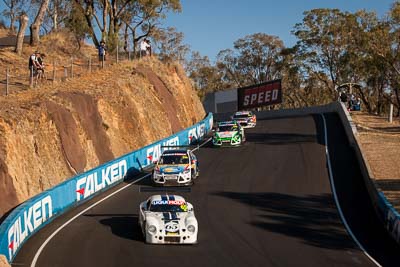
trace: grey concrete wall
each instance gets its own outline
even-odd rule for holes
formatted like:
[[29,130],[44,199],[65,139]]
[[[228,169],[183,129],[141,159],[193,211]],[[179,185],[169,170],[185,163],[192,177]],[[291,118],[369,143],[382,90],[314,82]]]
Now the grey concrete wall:
[[236,111],[237,111],[237,101],[231,101],[233,102],[217,103],[217,105],[216,103],[218,112],[227,113],[229,113],[228,112],[232,114]]
[[217,112],[216,107],[215,98],[215,94],[213,93],[209,93],[205,95],[205,98],[202,103],[204,108],[206,112],[206,113],[213,112],[211,113],[215,113]]
[[237,89],[232,89],[230,90],[220,91],[207,94],[203,102],[203,106],[207,112],[219,113],[232,112],[237,111]]

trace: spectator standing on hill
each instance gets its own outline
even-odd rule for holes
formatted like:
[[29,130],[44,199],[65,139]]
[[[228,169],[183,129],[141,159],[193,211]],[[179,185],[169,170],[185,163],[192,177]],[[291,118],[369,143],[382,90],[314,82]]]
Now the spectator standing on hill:
[[360,111],[361,109],[361,100],[358,96],[356,100],[355,99],[354,110],[356,111]]
[[348,105],[348,109],[350,110],[354,110],[355,100],[356,102],[355,96],[356,95],[352,94],[351,93],[350,98]]
[[106,59],[106,51],[107,49],[104,41],[102,40],[100,43],[99,47],[98,45],[98,49],[99,61],[102,69],[104,67],[104,63]]
[[152,51],[151,44],[150,40],[147,40],[147,50],[146,48],[147,53],[146,54],[150,56],[152,56]]
[[340,101],[344,103],[347,103],[348,99],[348,97],[345,91],[342,91],[340,94]]
[[30,79],[30,85],[33,85],[33,78],[37,75],[37,71],[40,67],[40,65],[38,61],[39,52],[37,51],[36,51],[29,57],[29,61]]
[[144,38],[140,43],[140,56],[141,58],[146,56],[148,52],[148,47],[149,45],[146,38]]
[[46,56],[44,53],[40,53],[39,51],[37,58],[37,61],[39,64],[37,71],[37,79],[41,79],[45,78],[45,66],[44,61],[43,61]]

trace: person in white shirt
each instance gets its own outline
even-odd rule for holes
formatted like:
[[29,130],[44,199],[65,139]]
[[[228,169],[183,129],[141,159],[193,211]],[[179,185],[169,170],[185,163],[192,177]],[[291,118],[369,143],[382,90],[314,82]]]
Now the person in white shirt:
[[30,85],[33,85],[33,78],[37,75],[37,71],[41,66],[38,60],[39,55],[40,55],[38,51],[36,51],[30,56],[29,61],[30,79]]
[[143,57],[147,55],[148,45],[149,47],[149,45],[146,38],[145,38],[141,41],[140,46],[140,57]]

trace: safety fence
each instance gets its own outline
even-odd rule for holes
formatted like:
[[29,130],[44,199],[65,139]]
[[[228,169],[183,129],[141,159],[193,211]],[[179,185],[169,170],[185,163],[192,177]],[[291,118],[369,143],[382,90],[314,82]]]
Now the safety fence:
[[7,260],[11,263],[24,243],[30,237],[43,227],[54,219],[68,210],[83,203],[94,196],[124,181],[124,179],[132,175],[139,174],[144,168],[151,167],[156,159],[157,160],[165,149],[171,149],[172,146],[181,146],[197,144],[211,131],[213,123],[213,116],[211,112],[207,117],[197,124],[171,136],[127,154],[67,180],[54,187],[39,194],[26,201],[13,210],[2,223],[0,226],[0,253],[6,256]]
[[39,72],[35,71],[27,66],[26,69],[21,69],[14,66],[10,66],[0,71],[0,95],[7,95],[24,90],[33,89],[38,89],[41,85],[50,83],[61,82],[89,73],[93,71],[103,69],[108,67],[112,64],[120,64],[118,63],[138,59],[140,54],[129,51],[127,52],[123,52],[113,53],[101,58],[97,55],[93,55],[86,57],[72,57],[67,60],[62,61],[53,59],[47,56],[44,60],[44,70]]

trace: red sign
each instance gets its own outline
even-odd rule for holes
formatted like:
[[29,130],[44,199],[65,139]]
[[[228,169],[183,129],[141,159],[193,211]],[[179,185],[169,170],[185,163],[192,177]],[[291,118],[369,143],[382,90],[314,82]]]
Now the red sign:
[[268,82],[238,89],[238,110],[249,109],[264,106],[282,103],[282,95],[281,80],[276,80]]

